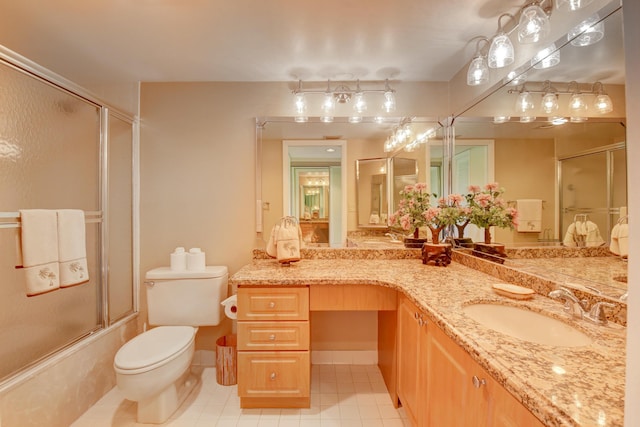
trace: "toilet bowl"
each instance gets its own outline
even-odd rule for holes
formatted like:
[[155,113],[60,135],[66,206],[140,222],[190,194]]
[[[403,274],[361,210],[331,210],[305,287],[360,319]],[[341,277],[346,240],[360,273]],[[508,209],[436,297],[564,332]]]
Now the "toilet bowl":
[[157,326],[135,337],[120,348],[115,356],[114,365],[117,385],[126,399],[137,402],[137,422],[159,424],[165,422],[184,400],[197,382],[197,377],[191,373],[190,368],[195,349],[195,337],[199,325],[219,325],[221,318],[220,301],[226,297],[228,276],[226,267],[208,267],[204,270],[197,272],[173,272],[166,268],[154,269],[147,273],[145,282],[150,324]]
[[138,423],[163,423],[182,402],[190,390],[191,383],[195,384],[195,378],[189,379],[189,369],[194,353],[196,328],[189,326],[160,326],[139,335],[124,345],[118,352],[114,361],[117,384],[126,399],[138,402]]

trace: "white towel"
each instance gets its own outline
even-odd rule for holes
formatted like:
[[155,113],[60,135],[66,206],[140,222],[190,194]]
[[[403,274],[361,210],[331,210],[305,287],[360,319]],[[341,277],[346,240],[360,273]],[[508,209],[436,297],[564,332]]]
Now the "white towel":
[[516,207],[518,214],[518,223],[517,232],[542,232],[542,199],[518,199],[516,202]]
[[610,242],[609,249],[612,253],[616,255],[620,255],[620,247],[619,243],[620,229],[620,224],[616,224],[612,229],[610,236]]
[[619,255],[623,258],[628,258],[628,224],[624,223],[619,224],[618,240],[619,248]]
[[60,287],[67,287],[76,285],[87,282],[89,279],[86,255],[85,222],[84,212],[82,210],[64,209],[57,211],[58,244],[58,248],[60,279]]
[[35,209],[33,210],[20,210],[21,224],[22,264],[25,275],[27,296],[32,296],[55,290],[60,287],[58,258],[58,236],[56,211]]
[[602,237],[599,230],[598,226],[594,222],[590,221],[586,221],[586,229],[585,246],[590,247],[595,247],[604,245],[606,243]]

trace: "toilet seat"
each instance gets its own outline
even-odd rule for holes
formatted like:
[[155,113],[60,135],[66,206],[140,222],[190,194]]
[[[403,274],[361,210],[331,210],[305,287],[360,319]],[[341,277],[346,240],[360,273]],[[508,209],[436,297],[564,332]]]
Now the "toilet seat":
[[114,366],[117,373],[124,374],[137,374],[152,370],[159,366],[164,364],[177,357],[194,342],[195,334],[197,329],[191,326],[161,326],[150,330],[135,337],[120,348],[115,357]]

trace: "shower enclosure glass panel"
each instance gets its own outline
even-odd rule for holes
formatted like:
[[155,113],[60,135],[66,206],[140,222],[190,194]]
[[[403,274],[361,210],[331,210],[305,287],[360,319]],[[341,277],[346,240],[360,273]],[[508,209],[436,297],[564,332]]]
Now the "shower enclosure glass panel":
[[[6,216],[23,209],[80,209],[86,212],[100,212],[100,107],[90,102],[0,62],[0,177],[0,206]],[[101,223],[89,221],[86,226],[86,242],[89,282],[30,297],[26,297],[24,271],[16,266],[21,265],[20,226],[17,217],[12,224],[4,223],[0,230],[0,342],[0,381],[33,364],[52,353],[102,327],[100,296],[101,292]]]
[[108,319],[109,325],[134,311],[133,280],[133,244],[132,205],[133,171],[132,146],[133,136],[132,123],[113,114],[109,114],[108,121],[108,149],[107,153],[108,165],[108,255]]
[[626,154],[624,148],[596,152],[560,160],[560,176],[561,230],[565,234],[569,226],[576,220],[587,219],[595,223],[603,239],[608,242],[610,231],[619,217],[621,207],[626,207],[627,201],[626,170]]

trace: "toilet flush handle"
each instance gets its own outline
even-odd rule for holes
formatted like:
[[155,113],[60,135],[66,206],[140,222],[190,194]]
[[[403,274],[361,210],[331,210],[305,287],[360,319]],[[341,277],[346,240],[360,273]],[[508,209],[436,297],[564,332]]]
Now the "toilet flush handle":
[[149,287],[153,287],[155,284],[155,282],[150,280],[145,280],[144,283],[146,285]]

